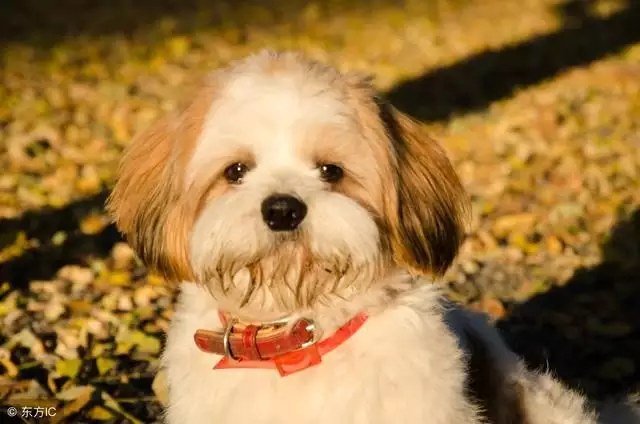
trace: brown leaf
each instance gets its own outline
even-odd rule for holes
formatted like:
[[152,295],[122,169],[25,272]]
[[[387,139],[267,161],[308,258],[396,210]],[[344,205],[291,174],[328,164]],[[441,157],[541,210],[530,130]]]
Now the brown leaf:
[[56,411],[56,415],[52,419],[51,424],[57,424],[65,422],[66,418],[80,411],[87,406],[91,399],[95,389],[90,386],[77,386],[57,394],[57,399],[68,400],[72,401],[66,404],[65,404],[61,410]]

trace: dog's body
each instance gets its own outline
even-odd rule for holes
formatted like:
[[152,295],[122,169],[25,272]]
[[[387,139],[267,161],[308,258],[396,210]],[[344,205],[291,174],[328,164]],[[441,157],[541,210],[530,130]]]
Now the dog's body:
[[[398,275],[389,285],[403,288],[394,299],[382,292],[369,294],[358,301],[372,317],[347,343],[324,357],[321,364],[283,378],[273,369],[212,370],[220,357],[202,352],[193,343],[192,336],[198,328],[220,328],[216,304],[204,289],[193,285],[184,285],[168,340],[164,360],[171,392],[171,401],[168,410],[168,423],[262,423],[266,424],[325,423],[373,424],[378,423],[434,424],[467,423],[588,424],[597,422],[594,413],[588,410],[582,398],[564,388],[547,375],[528,374],[514,355],[503,346],[497,334],[479,317],[445,304],[435,286],[422,284],[405,275]],[[340,316],[344,320],[359,309],[339,301],[329,322],[316,315],[319,324],[334,329]]]
[[[448,268],[462,242],[467,201],[463,188],[442,149],[413,121],[381,100],[367,79],[345,74],[296,54],[263,52],[238,62],[212,75],[184,109],[163,119],[138,137],[127,150],[108,206],[120,228],[147,265],[171,281],[182,282],[180,300],[171,326],[163,361],[168,376],[169,392],[168,423],[181,423],[408,423],[582,424],[630,422],[614,409],[609,422],[586,406],[584,399],[547,375],[528,372],[484,318],[456,308],[442,297],[433,281]],[[342,331],[341,327],[360,314],[368,317],[365,323],[321,357],[321,362],[283,377],[274,369],[212,369],[220,360],[243,359],[239,364],[276,362],[297,350],[268,357],[258,342],[262,324],[279,318],[291,322],[302,317],[315,323],[303,329],[322,335],[300,345],[313,349]],[[220,342],[213,354],[202,350],[210,344],[195,333],[210,329]],[[223,324],[220,311],[232,318]]]

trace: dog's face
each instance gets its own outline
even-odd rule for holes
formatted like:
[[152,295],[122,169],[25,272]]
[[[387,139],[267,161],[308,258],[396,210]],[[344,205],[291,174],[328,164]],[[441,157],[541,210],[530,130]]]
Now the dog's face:
[[183,110],[162,120],[135,139],[124,156],[118,179],[108,205],[118,226],[147,265],[171,279],[206,283],[214,295],[240,306],[257,301],[288,309],[307,306],[322,296],[333,293],[341,295],[364,289],[397,265],[421,273],[442,273],[453,260],[462,237],[461,219],[466,203],[462,188],[444,152],[409,119],[377,99],[374,90],[365,79],[342,75],[332,68],[306,60],[298,54],[262,52],[213,74]]

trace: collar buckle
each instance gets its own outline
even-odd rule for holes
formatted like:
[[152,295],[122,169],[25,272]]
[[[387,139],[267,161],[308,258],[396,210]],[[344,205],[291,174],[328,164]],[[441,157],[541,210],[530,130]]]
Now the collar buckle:
[[310,340],[301,344],[300,348],[295,350],[301,350],[306,348],[318,342],[321,338],[320,332],[312,319],[304,319],[307,323],[305,330],[312,335],[311,336]]
[[225,332],[224,330],[223,340],[224,356],[229,358],[233,360],[237,359],[234,357],[231,349],[230,338],[233,328],[237,322],[237,320],[233,318],[227,320],[226,325]]

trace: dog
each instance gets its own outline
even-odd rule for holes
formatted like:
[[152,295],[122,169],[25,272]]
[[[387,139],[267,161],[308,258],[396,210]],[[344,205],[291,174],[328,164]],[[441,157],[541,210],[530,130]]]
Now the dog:
[[146,265],[171,282],[180,283],[180,294],[162,358],[167,377],[169,398],[165,418],[168,423],[265,424],[307,423],[544,424],[630,423],[639,417],[630,403],[610,405],[598,412],[587,400],[546,373],[530,371],[483,317],[450,303],[435,283],[452,263],[463,240],[470,202],[444,150],[413,120],[382,99],[367,76],[343,72],[298,53],[264,50],[232,63],[208,76],[187,103],[137,136],[124,153],[107,207],[117,226]]

